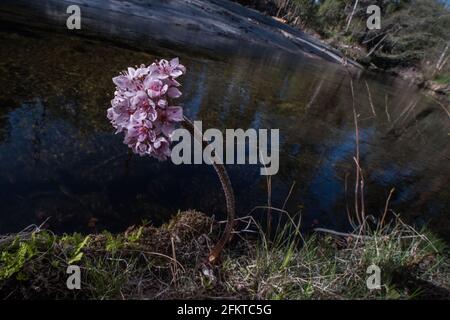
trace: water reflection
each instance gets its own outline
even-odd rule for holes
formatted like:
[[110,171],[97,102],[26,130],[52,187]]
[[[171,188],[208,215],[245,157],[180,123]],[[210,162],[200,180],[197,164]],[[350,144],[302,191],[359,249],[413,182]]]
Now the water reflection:
[[[118,231],[144,219],[160,223],[179,210],[195,208],[211,214],[222,215],[224,200],[212,168],[205,165],[177,166],[131,155],[122,143],[122,137],[114,134],[106,118],[106,111],[113,92],[111,77],[126,66],[151,61],[159,56],[179,55],[189,72],[184,79],[183,97],[186,113],[192,118],[203,120],[203,127],[230,128],[280,128],[280,172],[272,181],[272,205],[282,207],[292,183],[296,183],[286,207],[291,212],[303,211],[305,227],[317,224],[340,229],[346,229],[346,203],[353,203],[351,192],[345,193],[345,180],[350,191],[354,178],[355,135],[348,75],[338,66],[317,61],[262,58],[253,60],[230,56],[212,60],[199,56],[188,56],[158,48],[153,52],[137,52],[93,40],[49,34],[27,30],[0,31],[0,41],[8,44],[0,49],[0,206],[0,232],[16,231],[32,223],[39,223],[50,217],[49,226],[57,231],[98,231],[104,229]],[[387,196],[392,187],[396,188],[392,201],[392,208],[419,223],[428,223],[448,237],[449,153],[448,135],[449,129],[448,117],[439,106],[398,80],[377,75],[364,75],[355,82],[356,106],[359,117],[361,163],[366,181],[367,211],[375,215],[383,211]],[[253,206],[267,203],[266,179],[259,176],[259,166],[229,165],[229,169],[236,195],[239,215],[245,215]],[[374,109],[369,105],[368,85]]]

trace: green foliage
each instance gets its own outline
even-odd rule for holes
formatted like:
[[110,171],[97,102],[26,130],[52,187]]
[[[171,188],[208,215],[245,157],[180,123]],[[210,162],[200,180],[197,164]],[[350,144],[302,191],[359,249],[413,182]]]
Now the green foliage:
[[318,26],[322,32],[328,34],[335,29],[344,27],[346,17],[345,8],[346,3],[342,0],[324,0],[320,5],[318,12]]
[[442,50],[442,46],[448,41],[448,30],[450,30],[450,10],[435,0],[423,0],[401,1],[401,5],[393,5],[391,1],[384,0],[383,4],[389,8],[382,16],[382,29],[364,33],[360,36],[361,42],[365,41],[372,38],[373,40],[367,43],[369,49],[381,42],[374,53],[374,58],[378,66],[386,68],[395,67],[396,65],[409,66],[419,66],[421,61],[425,60],[435,61]]
[[7,248],[2,251],[0,257],[0,280],[7,279],[16,274],[18,279],[24,279],[20,272],[27,261],[36,255],[37,251],[34,239],[30,241],[23,241],[19,239],[15,239],[11,245]]
[[143,229],[144,227],[142,226],[138,228],[138,230],[133,231],[128,234],[127,236],[127,240],[132,243],[134,243],[138,242],[142,235]]
[[75,263],[80,261],[82,259],[83,255],[82,249],[87,246],[90,238],[89,236],[86,236],[83,241],[82,241],[76,246],[71,258],[68,260],[68,264],[71,265]]
[[[89,270],[87,274],[86,284],[89,285],[92,296],[91,298],[100,300],[108,298],[119,297],[120,295],[121,289],[126,283],[128,275],[127,273],[127,269],[124,270],[123,262],[118,259],[111,259],[106,256],[98,256],[86,261],[86,269]],[[135,258],[127,260],[128,267],[132,270],[132,266],[135,266]]]
[[[349,235],[347,239],[336,241],[336,237],[327,235],[312,235],[300,241],[301,235],[289,237],[298,228],[289,223],[277,233],[274,242],[263,241],[248,251],[248,255],[235,260],[231,258],[223,265],[224,273],[228,275],[230,286],[236,281],[241,285],[242,279],[248,279],[245,285],[251,292],[251,296],[266,299],[343,299],[384,299],[417,298],[423,294],[419,289],[407,291],[399,277],[410,277],[411,272],[415,273],[412,281],[417,281],[417,287],[420,288],[420,281],[415,278],[426,279],[440,277],[447,271],[440,270],[444,264],[448,266],[447,245],[424,230],[419,232],[399,222],[379,230],[370,230],[363,234],[363,238],[358,234]],[[366,285],[367,269],[372,263],[380,267],[382,288],[378,290],[368,290]],[[419,267],[426,261],[426,267]],[[287,237],[287,241],[281,241]]]
[[[7,236],[0,246],[0,298],[13,294],[36,297],[61,298],[125,299],[142,298],[195,298],[228,296],[237,298],[258,299],[397,299],[430,297],[430,289],[424,294],[421,285],[427,282],[431,288],[448,287],[450,265],[447,245],[425,230],[418,231],[400,221],[394,221],[382,228],[338,237],[327,233],[314,233],[307,235],[300,233],[300,217],[292,217],[274,230],[274,236],[268,239],[261,230],[259,237],[242,238],[235,246],[229,247],[223,252],[223,263],[208,272],[214,276],[207,276],[204,271],[199,272],[199,262],[204,261],[208,253],[208,241],[199,242],[198,234],[189,233],[180,241],[174,242],[174,246],[155,246],[149,241],[159,234],[160,239],[168,239],[183,226],[190,230],[197,229],[191,220],[184,220],[169,230],[165,227],[156,232],[156,228],[139,228],[130,233],[114,235],[108,232],[87,236],[76,234],[58,237],[44,231],[17,236]],[[83,290],[75,292],[66,289],[64,280],[66,263],[81,263],[83,267]],[[376,264],[381,268],[382,288],[378,290],[368,290],[366,284],[368,265]],[[128,246],[136,242],[145,243],[146,247],[136,246],[130,251]],[[261,226],[254,224],[257,229],[262,230]]]
[[124,244],[123,238],[120,236],[115,236],[108,232],[104,232],[104,234],[106,237],[106,246],[105,248],[107,252],[114,253],[123,248]]
[[296,8],[294,15],[300,19],[297,23],[304,27],[313,27],[316,25],[317,15],[318,8],[315,0],[293,0],[294,8]]
[[[365,48],[367,52],[374,50],[368,58],[364,52],[356,53],[361,56],[354,56],[350,51],[345,53],[365,64],[372,63],[381,68],[387,69],[399,66],[424,68],[423,72],[428,73],[426,69],[434,64],[423,64],[424,61],[436,62],[445,45],[449,41],[450,19],[450,9],[439,0],[359,0],[348,30],[346,28],[356,0],[258,0],[250,1],[236,0],[245,4],[249,4],[272,15],[277,15],[295,26],[311,28],[335,44],[357,45]],[[381,30],[367,30],[366,23],[368,16],[365,9],[372,4],[380,5],[381,11]],[[345,47],[341,48],[346,51]]]

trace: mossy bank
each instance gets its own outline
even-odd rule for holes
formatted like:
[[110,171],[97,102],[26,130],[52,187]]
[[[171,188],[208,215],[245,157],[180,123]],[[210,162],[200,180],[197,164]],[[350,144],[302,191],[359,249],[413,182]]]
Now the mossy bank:
[[[269,241],[255,223],[251,237],[237,228],[237,234],[222,255],[221,263],[215,266],[205,264],[209,250],[220,234],[220,225],[204,214],[194,211],[180,212],[168,223],[158,228],[147,225],[130,227],[126,232],[114,235],[107,232],[90,235],[75,234],[58,236],[47,230],[31,227],[19,233],[0,237],[0,298],[5,299],[167,299],[177,298],[200,299],[219,297],[247,299],[391,299],[450,298],[449,262],[447,245],[425,232],[419,232],[397,220],[383,229],[360,234],[336,235],[324,233],[312,233],[306,236],[298,233],[298,227],[293,221],[277,231],[276,236]],[[66,272],[68,265],[78,265],[81,271],[81,290],[69,290],[66,283],[69,276]],[[367,288],[368,268],[372,264],[381,269],[380,288],[371,290]]]

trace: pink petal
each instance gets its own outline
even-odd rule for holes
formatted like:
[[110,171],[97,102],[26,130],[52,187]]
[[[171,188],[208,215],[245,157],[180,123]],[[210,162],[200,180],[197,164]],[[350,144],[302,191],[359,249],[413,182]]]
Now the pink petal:
[[115,77],[112,79],[113,83],[117,85],[120,89],[129,89],[131,86],[131,81],[125,76],[122,75]]
[[179,65],[179,58],[177,57],[175,58],[174,58],[169,62],[171,67],[175,68],[176,67]]
[[130,67],[126,70],[128,71],[128,76],[129,74],[130,78],[133,78],[135,74],[135,70],[136,71],[134,68]]
[[152,82],[156,80],[155,76],[151,74],[147,75],[143,82],[144,88],[149,89],[152,83]]
[[166,116],[168,120],[172,121],[179,122],[183,120],[183,111],[182,107],[178,107],[172,106],[174,107],[168,107],[166,110]]
[[181,96],[182,94],[180,90],[179,91],[176,87],[172,87],[168,89],[167,93],[170,98],[177,98]]
[[162,127],[161,128],[162,133],[168,137],[170,137],[172,135],[175,128],[175,126],[173,124],[169,123],[164,123]]
[[163,99],[160,99],[158,102],[158,106],[161,108],[166,108],[168,104],[167,100]]
[[176,69],[174,70],[170,73],[170,77],[171,76],[174,78],[176,78],[182,75],[184,73],[180,70]]

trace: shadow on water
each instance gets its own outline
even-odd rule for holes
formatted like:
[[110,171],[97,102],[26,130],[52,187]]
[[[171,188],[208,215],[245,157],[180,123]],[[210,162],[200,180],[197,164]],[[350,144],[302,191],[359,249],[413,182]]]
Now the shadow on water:
[[[350,191],[354,183],[355,135],[348,75],[340,66],[304,58],[295,60],[266,57],[251,59],[240,56],[215,57],[215,59],[157,48],[140,52],[97,40],[17,28],[0,32],[0,81],[0,232],[17,231],[32,223],[39,223],[50,217],[49,227],[59,232],[76,231],[124,230],[127,226],[145,220],[162,223],[179,210],[194,208],[217,216],[223,214],[224,201],[219,184],[212,168],[206,165],[174,165],[130,154],[119,135],[115,135],[105,116],[114,90],[111,78],[127,66],[150,62],[158,57],[178,55],[189,70],[183,81],[183,105],[188,116],[203,121],[203,128],[280,128],[280,171],[272,180],[272,205],[279,208],[283,205],[292,183],[296,183],[286,207],[291,213],[302,212],[304,226],[320,225],[343,230],[348,228],[346,220],[346,203],[352,203],[352,191],[345,192],[346,179]],[[381,75],[364,74],[355,82],[356,106],[359,115],[361,164],[364,170],[367,211],[374,215],[382,214],[390,189],[396,188],[391,204],[392,209],[420,225],[428,223],[448,239],[450,234],[448,209],[449,189],[449,119],[440,106],[399,80]],[[259,166],[228,165],[236,195],[239,215],[246,215],[255,205],[264,205],[267,200],[266,179],[259,175]],[[370,90],[371,108],[367,86]]]

